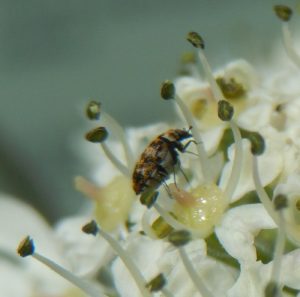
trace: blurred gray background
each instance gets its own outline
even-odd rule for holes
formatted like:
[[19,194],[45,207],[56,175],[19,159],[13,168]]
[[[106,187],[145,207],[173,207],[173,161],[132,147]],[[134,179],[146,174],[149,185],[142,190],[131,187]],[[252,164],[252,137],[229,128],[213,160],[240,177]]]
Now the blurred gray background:
[[[185,40],[186,33],[192,30],[200,32],[206,40],[208,57],[213,67],[221,66],[233,58],[243,57],[258,65],[268,58],[270,50],[277,43],[280,36],[280,26],[272,11],[275,1],[261,0],[242,1],[238,0],[186,0],[117,1],[91,0],[0,0],[0,131],[1,135],[0,158],[0,191],[13,194],[37,207],[52,222],[64,215],[75,213],[83,201],[82,195],[73,190],[73,176],[80,174],[88,176],[89,169],[71,146],[71,139],[77,131],[81,131],[85,124],[81,109],[89,97],[101,100],[106,109],[124,125],[141,125],[172,117],[170,105],[160,100],[159,91],[161,81],[175,77],[179,66],[179,57],[183,51],[191,50],[191,46]],[[281,1],[294,7],[296,1]]]

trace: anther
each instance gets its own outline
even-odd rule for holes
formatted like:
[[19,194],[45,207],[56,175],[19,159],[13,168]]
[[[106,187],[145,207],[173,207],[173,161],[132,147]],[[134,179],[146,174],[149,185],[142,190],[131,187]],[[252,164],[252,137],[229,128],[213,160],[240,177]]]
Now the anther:
[[148,209],[152,207],[156,201],[159,194],[159,192],[157,191],[146,191],[141,195],[140,200],[141,204],[145,205]]
[[35,249],[33,241],[28,235],[27,237],[22,240],[19,245],[17,249],[18,254],[22,257],[26,257],[31,255],[33,254]]
[[160,216],[152,223],[151,227],[153,230],[156,236],[160,239],[162,239],[168,236],[174,229]]
[[265,295],[265,297],[276,297],[278,296],[279,290],[278,285],[274,282],[270,281],[272,282],[270,282],[266,285],[264,293]]
[[243,96],[244,96],[246,91],[245,90],[242,84],[236,82],[234,78],[230,78],[229,81],[226,81],[223,77],[219,77],[215,79],[218,85],[222,91],[223,94],[226,99],[238,99]]
[[96,236],[99,230],[99,228],[96,222],[94,221],[96,220],[92,220],[92,221],[88,223],[82,227],[82,231],[87,234],[91,234],[95,236]]
[[192,238],[191,233],[186,230],[181,230],[177,231],[174,231],[169,234],[168,238],[169,242],[171,242],[174,246],[178,247],[186,245],[186,244],[192,240]]
[[104,142],[107,138],[108,136],[108,132],[106,128],[104,127],[98,127],[92,130],[87,133],[86,133],[85,137],[89,142],[96,143],[100,143]]
[[219,102],[218,100],[218,114],[219,118],[223,121],[230,121],[232,118],[234,113],[234,109],[233,107],[228,101],[224,100],[220,100]]
[[250,132],[247,137],[251,143],[251,151],[253,155],[258,155],[256,156],[263,154],[263,153],[265,149],[265,142],[263,137],[257,132]]
[[87,117],[91,120],[98,120],[100,118],[101,108],[101,103],[96,101],[90,101],[87,105],[86,109],[86,113]]
[[291,17],[293,12],[291,8],[287,6],[283,5],[275,5],[274,8],[274,10],[278,18],[285,22],[289,21]]
[[187,36],[187,39],[194,47],[204,49],[205,46],[204,41],[200,35],[196,32],[189,32]]
[[275,210],[278,211],[280,211],[288,206],[288,200],[286,196],[282,194],[280,194],[276,196],[275,197],[273,201]]
[[167,282],[165,276],[161,273],[158,275],[149,282],[146,284],[146,288],[148,288],[150,292],[156,292],[161,291],[166,284]]
[[167,80],[163,82],[161,86],[161,97],[166,100],[174,99],[175,95],[175,87],[173,83],[171,81]]

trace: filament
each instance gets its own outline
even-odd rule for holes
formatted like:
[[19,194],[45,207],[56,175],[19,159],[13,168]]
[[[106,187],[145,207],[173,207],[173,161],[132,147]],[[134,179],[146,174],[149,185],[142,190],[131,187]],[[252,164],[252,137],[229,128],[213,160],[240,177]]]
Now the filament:
[[199,277],[187,255],[185,251],[184,247],[179,247],[179,253],[186,270],[195,286],[201,295],[203,297],[214,297],[213,295],[208,289],[204,283]]
[[135,264],[132,260],[130,256],[128,256],[126,252],[116,240],[103,230],[100,227],[98,231],[100,234],[110,245],[120,258],[131,274],[137,285],[143,297],[151,297],[151,295],[147,289],[146,288],[146,282],[144,278]]
[[276,224],[279,225],[279,220],[278,215],[275,211],[272,203],[266,192],[263,187],[259,177],[258,168],[257,157],[255,156],[254,155],[252,160],[253,172],[253,178],[256,190],[256,191],[261,202],[264,206],[268,213]]
[[128,177],[130,174],[130,172],[129,168],[122,164],[118,158],[112,153],[108,146],[104,141],[102,144],[101,142],[101,146],[104,152],[108,158],[114,165],[123,175]]
[[105,297],[108,295],[105,295],[97,289],[91,284],[79,278],[73,274],[69,271],[65,269],[51,260],[43,256],[36,252],[32,253],[32,257],[47,266],[52,270],[76,286],[88,295],[88,296],[93,297]]
[[201,177],[207,181],[211,181],[212,177],[212,173],[210,171],[209,161],[203,144],[203,141],[200,134],[195,121],[194,120],[193,116],[181,98],[176,94],[175,96],[175,100],[180,109],[181,110],[186,121],[191,128],[192,133],[195,140],[197,144],[196,145],[197,151],[199,156],[201,167]]
[[133,169],[134,165],[134,159],[133,154],[126,139],[126,137],[123,129],[117,121],[107,113],[103,111],[102,115],[104,119],[107,123],[110,128],[114,133],[115,135],[121,142],[122,143],[126,158],[127,164],[127,166],[131,169],[129,170]]
[[286,51],[289,57],[296,65],[296,66],[300,68],[300,57],[296,51],[293,45],[291,34],[288,22],[283,22],[282,24],[282,28],[283,40]]
[[223,95],[213,76],[213,73],[211,68],[208,62],[203,49],[200,49],[198,50],[199,58],[204,69],[205,74],[207,78],[212,89],[213,94],[216,101],[224,100]]
[[228,202],[229,203],[233,195],[238,183],[241,174],[243,155],[243,150],[241,134],[239,129],[235,123],[231,120],[229,122],[231,129],[232,130],[235,144],[235,151],[233,163],[230,176],[227,185],[225,189],[224,194]]
[[279,211],[279,216],[278,233],[277,235],[275,247],[273,264],[271,278],[271,282],[273,282],[277,284],[279,284],[280,280],[280,273],[282,261],[285,245],[285,230],[283,217],[281,211]]
[[166,288],[162,288],[161,292],[163,293],[165,297],[174,297],[174,295]]

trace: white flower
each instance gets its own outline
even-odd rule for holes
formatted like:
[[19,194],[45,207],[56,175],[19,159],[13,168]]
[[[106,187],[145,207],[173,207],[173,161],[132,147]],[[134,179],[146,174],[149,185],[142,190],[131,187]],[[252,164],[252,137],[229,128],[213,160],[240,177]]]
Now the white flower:
[[0,225],[0,253],[1,271],[0,288],[1,296],[19,296],[30,297],[38,295],[43,296],[56,294],[63,296],[71,287],[59,277],[38,263],[30,261],[20,262],[15,252],[16,247],[24,235],[29,233],[36,238],[39,244],[39,249],[53,259],[62,265],[68,266],[61,253],[60,246],[53,231],[44,219],[31,207],[19,201],[12,196],[1,194],[0,199],[1,224]]
[[[300,290],[299,250],[300,202],[299,122],[300,103],[299,73],[290,72],[289,66],[275,76],[271,72],[257,73],[250,64],[243,60],[233,61],[213,74],[205,57],[203,40],[196,32],[189,32],[188,39],[197,49],[207,80],[200,78],[193,66],[192,74],[177,79],[175,84],[166,80],[161,87],[161,97],[174,103],[180,116],[171,123],[160,123],[140,128],[123,129],[111,116],[101,111],[102,126],[94,128],[86,135],[87,140],[102,147],[104,154],[97,160],[91,174],[95,185],[81,177],[76,179],[76,188],[90,198],[93,206],[86,216],[70,218],[61,222],[56,229],[56,243],[61,245],[66,262],[77,276],[36,252],[30,237],[23,241],[18,250],[21,256],[31,255],[57,272],[92,297],[106,296],[139,297],[162,296],[173,297],[213,297],[223,295],[229,297],[266,297],[289,296],[293,290]],[[286,50],[295,64],[300,66],[300,59],[291,44],[287,22],[283,27]],[[90,120],[99,118],[100,103],[90,102],[87,107]],[[276,6],[275,12],[286,23],[291,13],[288,7]],[[81,225],[84,232],[97,238],[80,233]],[[292,240],[286,245],[286,239]]]

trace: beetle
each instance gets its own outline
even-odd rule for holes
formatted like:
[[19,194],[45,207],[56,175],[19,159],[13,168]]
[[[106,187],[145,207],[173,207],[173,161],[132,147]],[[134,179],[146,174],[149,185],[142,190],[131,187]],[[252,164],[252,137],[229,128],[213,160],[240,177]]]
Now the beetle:
[[132,177],[133,187],[134,190],[137,195],[143,193],[148,190],[157,188],[169,178],[170,174],[174,172],[175,166],[180,163],[178,151],[184,153],[188,145],[195,140],[188,141],[185,145],[181,142],[184,140],[193,137],[190,131],[191,127],[187,130],[181,129],[170,129],[159,135],[153,140],[150,143],[145,149],[141,155],[135,166]]

